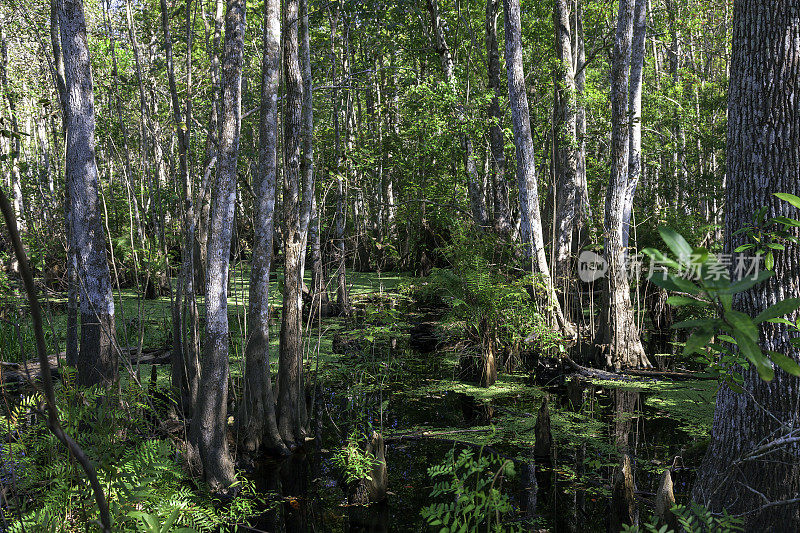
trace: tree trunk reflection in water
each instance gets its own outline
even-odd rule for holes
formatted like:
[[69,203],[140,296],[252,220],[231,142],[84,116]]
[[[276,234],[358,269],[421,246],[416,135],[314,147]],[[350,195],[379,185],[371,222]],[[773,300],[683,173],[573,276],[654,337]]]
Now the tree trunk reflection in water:
[[630,434],[635,420],[640,398],[639,392],[635,390],[614,389],[612,395],[614,403],[612,415],[614,426],[613,438],[616,446],[620,453],[620,464],[614,471],[612,482],[612,495],[609,531],[619,531],[622,524],[635,525],[638,521],[638,510],[634,495],[635,490],[634,467],[634,457],[632,453],[636,448],[635,443],[631,447],[630,440]]

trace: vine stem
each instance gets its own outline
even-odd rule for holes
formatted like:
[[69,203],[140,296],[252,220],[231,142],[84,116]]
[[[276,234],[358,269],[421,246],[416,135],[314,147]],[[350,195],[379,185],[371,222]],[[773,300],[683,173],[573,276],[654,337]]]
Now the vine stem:
[[63,429],[60,423],[56,407],[51,371],[46,351],[46,346],[43,331],[41,312],[35,290],[34,282],[26,254],[21,241],[14,212],[4,191],[0,188],[0,207],[7,226],[17,260],[29,303],[34,329],[36,348],[40,365],[40,371],[48,417],[48,426],[55,437],[65,445],[81,466],[89,479],[99,510],[102,528],[104,533],[111,533],[111,522],[108,504],[99,481],[96,470],[83,450]]

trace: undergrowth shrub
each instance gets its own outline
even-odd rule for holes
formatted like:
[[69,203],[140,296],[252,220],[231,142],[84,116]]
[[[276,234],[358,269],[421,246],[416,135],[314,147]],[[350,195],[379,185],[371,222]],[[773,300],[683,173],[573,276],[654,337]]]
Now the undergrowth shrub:
[[523,532],[522,523],[508,523],[514,512],[514,508],[508,496],[502,492],[503,482],[515,475],[513,462],[480,452],[476,454],[474,450],[464,449],[456,456],[455,449],[451,449],[442,463],[429,468],[428,473],[434,484],[430,496],[438,501],[423,508],[421,514],[428,524],[441,533],[482,531],[501,532]]
[[[743,531],[743,519],[732,516],[725,512],[721,515],[713,515],[706,507],[693,502],[690,506],[676,505],[671,509],[680,527],[680,533],[736,533]],[[679,533],[667,525],[659,525],[659,518],[654,516],[648,521],[638,526],[623,525],[622,533]]]
[[430,290],[439,294],[450,307],[446,318],[449,323],[463,326],[465,333],[474,345],[480,346],[484,354],[519,348],[524,343],[539,353],[562,347],[562,337],[548,323],[546,310],[538,295],[546,294],[541,278],[525,272],[520,266],[514,252],[514,247],[501,241],[493,234],[475,236],[458,233],[444,251],[452,268],[434,270],[430,278]]
[[[147,394],[131,384],[123,386],[120,393],[93,388],[75,388],[73,372],[62,368],[63,382],[57,393],[57,403],[64,428],[83,448],[95,465],[109,505],[114,531],[171,532],[189,532],[224,531],[238,523],[243,523],[261,507],[253,486],[245,480],[239,480],[239,495],[223,507],[210,496],[203,486],[195,487],[181,465],[175,443],[157,432],[152,404]],[[48,429],[40,395],[34,394],[22,398],[0,417],[0,427],[6,436],[0,448],[0,476],[4,485],[10,488],[7,497],[8,505],[0,510],[9,533],[40,531],[64,532],[85,531],[88,524],[97,523],[100,515],[84,472]]]

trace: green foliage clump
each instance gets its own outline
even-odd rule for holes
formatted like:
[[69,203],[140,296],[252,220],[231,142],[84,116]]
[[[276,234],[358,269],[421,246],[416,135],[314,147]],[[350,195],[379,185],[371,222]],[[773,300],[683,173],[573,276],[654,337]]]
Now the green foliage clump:
[[371,474],[374,467],[379,464],[376,458],[371,454],[366,452],[359,444],[358,439],[356,434],[352,434],[347,440],[345,444],[334,453],[332,457],[332,461],[334,466],[342,475],[347,485],[363,479],[370,481],[372,480]]
[[559,333],[548,326],[539,303],[531,295],[545,293],[540,279],[517,268],[513,247],[498,240],[496,236],[489,234],[467,236],[464,232],[455,234],[451,244],[443,250],[450,264],[451,269],[435,269],[431,277],[432,288],[442,294],[450,307],[449,320],[464,325],[465,330],[475,343],[482,346],[484,351],[521,343],[527,337],[534,338],[541,350],[561,346]]
[[[142,391],[126,385],[120,395],[96,388],[78,389],[72,385],[72,373],[63,369],[65,376],[63,387],[58,390],[57,402],[65,430],[74,437],[94,463],[108,502],[114,530],[167,533],[221,531],[252,516],[259,505],[253,485],[241,480],[239,495],[226,507],[219,507],[203,489],[193,489],[180,461],[175,444],[154,434],[147,421],[155,419],[155,409]],[[86,525],[97,522],[99,517],[93,494],[82,470],[70,459],[67,451],[48,429],[40,408],[43,399],[36,393],[25,398],[0,417],[0,424],[16,437],[1,447],[0,475],[9,488],[9,505],[1,511],[9,532],[40,531],[64,532],[83,531]]]
[[[705,365],[732,389],[741,392],[742,377],[735,368],[754,366],[763,380],[770,381],[774,375],[773,363],[792,375],[800,375],[800,367],[797,362],[783,354],[773,351],[764,354],[759,344],[758,325],[764,322],[776,322],[785,323],[797,329],[796,325],[782,317],[800,309],[800,298],[789,298],[778,302],[753,318],[733,308],[733,296],[748,290],[774,275],[771,264],[767,264],[767,270],[762,270],[736,281],[730,279],[728,268],[713,254],[703,247],[692,248],[681,234],[670,228],[660,229],[663,240],[677,257],[673,259],[652,248],[643,250],[664,269],[650,276],[650,280],[661,287],[680,294],[670,296],[666,302],[677,307],[691,307],[707,311],[711,316],[680,322],[672,327],[694,330],[684,346],[683,356],[699,355],[698,361]],[[764,234],[754,235],[759,242],[765,242]],[[694,274],[694,279],[687,279],[686,273]],[[766,246],[779,246],[770,240]],[[800,339],[792,339],[793,344],[800,344]]]
[[501,459],[493,455],[475,454],[474,450],[464,449],[456,457],[455,450],[451,448],[443,462],[428,469],[428,474],[435,483],[431,492],[431,498],[443,498],[443,502],[434,503],[422,509],[421,514],[430,526],[437,527],[440,533],[453,532],[470,532],[474,531],[511,532],[524,531],[521,524],[509,524],[505,522],[514,509],[507,495],[501,492],[503,481],[515,475],[513,462]]
[[[714,515],[705,507],[692,501],[691,506],[676,505],[671,510],[681,527],[680,531],[687,533],[737,533],[744,530],[743,519],[732,516],[725,512],[721,515]],[[649,521],[638,526],[623,525],[622,533],[678,533],[667,525],[659,525],[660,519],[654,516]]]

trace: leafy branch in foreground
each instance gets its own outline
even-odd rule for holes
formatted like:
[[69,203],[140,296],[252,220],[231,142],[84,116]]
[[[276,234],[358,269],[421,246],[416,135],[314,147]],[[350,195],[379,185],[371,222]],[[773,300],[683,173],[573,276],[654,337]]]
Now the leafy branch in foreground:
[[[764,354],[759,345],[759,325],[765,322],[786,324],[792,332],[800,332],[800,325],[785,318],[800,308],[800,298],[788,298],[776,303],[754,317],[733,309],[733,297],[752,288],[773,276],[773,251],[783,250],[783,242],[797,242],[787,228],[800,227],[800,221],[784,217],[778,217],[766,222],[782,226],[771,233],[765,224],[755,224],[742,229],[756,240],[756,244],[739,246],[735,252],[752,250],[759,252],[765,247],[769,250],[764,270],[759,270],[760,253],[755,256],[753,264],[745,273],[741,266],[743,257],[735,256],[739,262],[733,272],[743,274],[738,280],[730,280],[731,256],[715,255],[703,247],[692,248],[680,233],[668,227],[660,228],[661,237],[675,256],[674,259],[651,247],[642,251],[653,261],[649,278],[653,283],[675,293],[666,302],[677,307],[693,307],[706,312],[708,317],[682,321],[674,325],[674,329],[694,329],[684,347],[683,356],[699,355],[699,361],[705,364],[734,390],[741,392],[742,377],[733,370],[736,364],[745,367],[752,363],[763,380],[770,381],[774,376],[774,364],[793,376],[800,376],[800,365],[790,357],[771,350]],[[779,193],[778,197],[800,207],[800,197]],[[754,221],[762,221],[766,212],[764,208],[755,213]],[[800,337],[789,339],[793,345],[800,347]]]

